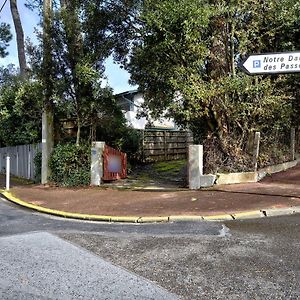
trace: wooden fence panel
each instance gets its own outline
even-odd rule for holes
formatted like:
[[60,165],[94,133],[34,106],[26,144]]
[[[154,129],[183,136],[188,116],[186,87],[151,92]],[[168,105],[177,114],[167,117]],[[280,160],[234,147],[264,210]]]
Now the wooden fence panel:
[[32,144],[30,145],[23,145],[12,147],[6,147],[0,148],[0,172],[5,172],[6,166],[6,157],[10,155],[10,170],[12,175],[29,179],[35,179],[36,169],[35,171],[34,159],[37,153],[41,151],[42,147],[42,144]]
[[187,131],[180,131],[152,130],[150,131],[144,130],[143,135],[142,160],[145,162],[155,162],[160,161],[171,160],[186,159],[188,152],[188,146],[193,144],[193,138],[191,133]]

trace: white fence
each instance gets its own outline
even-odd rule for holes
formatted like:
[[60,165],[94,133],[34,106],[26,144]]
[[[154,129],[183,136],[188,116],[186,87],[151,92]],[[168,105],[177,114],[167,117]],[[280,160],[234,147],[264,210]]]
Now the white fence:
[[15,176],[21,177],[34,180],[35,176],[35,170],[34,159],[37,153],[41,151],[42,147],[42,144],[33,144],[29,145],[24,145],[12,147],[8,147],[0,148],[0,171],[1,173],[5,172],[6,166],[6,157],[10,155],[10,173]]

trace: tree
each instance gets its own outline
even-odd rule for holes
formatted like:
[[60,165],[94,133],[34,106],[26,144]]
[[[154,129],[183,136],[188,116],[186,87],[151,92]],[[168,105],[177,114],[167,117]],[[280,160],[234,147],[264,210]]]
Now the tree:
[[50,175],[49,161],[51,153],[53,149],[54,143],[54,125],[53,120],[54,116],[53,97],[53,71],[52,48],[52,0],[44,0],[43,5],[43,46],[42,77],[44,92],[43,106],[42,127],[42,166],[41,181],[43,184],[48,182],[48,179]]
[[[232,1],[184,0],[179,2],[174,0],[146,0],[139,17],[143,22],[137,33],[129,61],[126,66],[130,73],[132,82],[139,85],[145,93],[148,107],[153,114],[160,115],[166,112],[169,116],[174,117],[178,124],[195,129],[196,136],[200,123],[202,126],[202,135],[215,135],[219,140],[225,153],[230,145],[223,143],[229,135],[235,135],[238,139],[243,137],[253,130],[258,130],[265,117],[266,109],[270,111],[270,115],[280,115],[281,108],[286,111],[290,110],[289,94],[276,87],[282,84],[283,78],[279,76],[270,78],[260,77],[250,78],[239,72],[236,67],[237,63],[248,53],[276,51],[284,50],[291,47],[290,33],[296,31],[299,18],[299,7],[296,0],[279,1],[247,0],[242,2],[238,1]],[[281,126],[287,126],[285,113],[281,120]],[[243,114],[244,118],[237,118],[238,114]],[[264,18],[260,18],[263,10]]]
[[21,78],[17,69],[10,65],[10,66],[0,69],[0,141],[1,147],[35,143],[39,142],[41,138],[41,131],[40,133],[41,123],[42,102],[40,96],[42,89],[40,82],[36,81],[31,81]]
[[3,23],[1,23],[0,26],[0,57],[4,57],[9,54],[6,52],[6,48],[7,48],[9,44],[7,44],[11,41],[12,37],[10,30],[10,28],[9,24]]
[[15,29],[16,35],[17,46],[19,63],[21,76],[24,76],[26,72],[26,64],[25,49],[24,34],[22,25],[17,5],[17,0],[10,0],[10,7],[13,20]]
[[[57,62],[55,66],[56,85],[56,89],[59,105],[67,105],[69,111],[68,114],[76,117],[77,133],[76,144],[80,144],[83,127],[90,126],[92,127],[90,139],[93,139],[96,124],[108,111],[117,113],[117,109],[112,96],[112,90],[108,87],[100,87],[104,77],[104,60],[112,53],[113,45],[113,36],[111,32],[110,27],[115,16],[112,10],[108,5],[109,1],[83,1],[65,0],[60,2],[60,6],[55,15],[53,29],[55,33],[55,38],[53,50],[54,60]],[[110,102],[111,107],[107,107],[107,102]],[[114,118],[114,114],[110,117]]]
[[[82,128],[91,127],[89,138],[93,139],[95,135],[95,126],[108,115],[112,118],[120,117],[119,111],[112,95],[112,90],[108,87],[101,87],[104,77],[104,61],[112,52],[117,39],[117,32],[112,30],[120,24],[120,16],[117,12],[121,10],[119,3],[107,1],[92,1],[64,0],[54,2],[53,16],[51,27],[50,45],[47,49],[51,49],[52,63],[51,74],[45,75],[46,67],[40,63],[43,55],[46,62],[44,52],[42,56],[43,47],[29,47],[29,64],[31,68],[40,78],[44,78],[44,85],[48,79],[52,86],[52,98],[55,99],[54,108],[57,115],[76,119],[77,131],[76,143],[79,144],[86,133],[82,133]],[[39,6],[39,1],[36,1],[35,5]]]

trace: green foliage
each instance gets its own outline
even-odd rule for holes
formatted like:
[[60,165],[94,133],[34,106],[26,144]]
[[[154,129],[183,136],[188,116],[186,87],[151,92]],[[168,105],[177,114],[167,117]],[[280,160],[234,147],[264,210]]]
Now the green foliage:
[[41,181],[41,177],[42,161],[42,152],[41,151],[37,152],[37,153],[34,158],[35,172],[35,176],[34,180],[36,183],[40,183]]
[[50,180],[61,186],[67,186],[90,185],[90,167],[91,163],[90,158],[90,152],[91,150],[89,145],[82,145],[78,146],[74,144],[58,144],[54,149],[50,159],[51,176]]
[[121,149],[122,151],[126,153],[129,161],[133,164],[139,160],[141,160],[141,153],[140,153],[142,141],[142,131],[131,128],[126,128],[124,135],[122,140],[123,142]]
[[[277,50],[285,48],[285,41],[279,36],[283,30],[288,31],[295,26],[295,21],[299,18],[293,9],[300,10],[295,1],[286,1],[285,5],[292,9],[288,11],[281,2],[256,1],[258,6],[253,5],[253,1],[244,1],[242,5],[236,1],[218,1],[218,3],[202,0],[193,1],[185,0],[179,2],[174,0],[156,1],[150,0],[145,2],[141,17],[144,21],[143,34],[138,38],[132,53],[131,60],[127,67],[131,74],[132,81],[138,84],[145,92],[147,100],[147,106],[155,115],[159,116],[166,111],[170,115],[175,118],[178,124],[190,125],[203,119],[208,123],[208,130],[221,136],[225,131],[229,132],[227,115],[234,108],[236,116],[241,106],[253,106],[251,97],[254,96],[256,102],[260,101],[264,105],[268,107],[281,97],[279,90],[275,88],[282,79],[274,78],[270,79],[261,77],[257,80],[247,78],[242,73],[237,76],[236,64],[245,53],[268,51],[272,51],[275,42],[280,45]],[[266,12],[265,18],[261,18],[261,8]],[[265,92],[261,88],[265,87],[270,89]],[[289,42],[296,41],[295,37]],[[230,121],[236,122],[232,117]]]
[[37,81],[24,80],[16,75],[14,75],[14,70],[12,75],[8,69],[2,69],[2,83],[0,87],[0,142],[2,146],[11,146],[15,145],[36,143],[36,142],[40,141],[41,135],[41,121],[42,107],[41,103],[42,85]]
[[10,25],[5,23],[0,23],[0,57],[4,57],[9,54],[6,52],[6,48],[7,48],[9,44],[8,44],[11,40],[12,39],[12,35],[10,31]]
[[[139,16],[142,22],[137,33],[129,59],[126,67],[131,74],[132,82],[139,85],[146,95],[145,107],[156,117],[166,116],[174,118],[177,124],[191,129],[199,143],[214,136],[218,139],[217,147],[223,157],[222,161],[234,162],[233,155],[245,155],[247,141],[252,132],[258,130],[267,135],[272,135],[278,129],[286,129],[292,122],[299,122],[299,104],[299,92],[291,80],[291,76],[263,76],[249,77],[238,70],[237,66],[246,54],[295,50],[299,48],[300,4],[297,0],[274,1],[257,0],[229,1],[185,0],[181,1],[169,0],[146,0]],[[299,75],[295,83],[299,84]]]
[[99,124],[97,128],[97,140],[104,141],[112,147],[117,149],[126,153],[129,160],[133,163],[140,156],[139,152],[142,140],[142,132],[138,130],[125,126],[125,124],[120,122],[121,119],[115,118],[117,119],[111,120],[107,119],[106,122]]
[[[104,62],[112,53],[114,47],[121,43],[116,32],[122,23],[122,18],[127,17],[127,5],[131,6],[130,1],[125,4],[121,1],[109,2],[105,0],[98,1],[66,0],[53,5],[54,12],[51,32],[52,56],[53,66],[51,72],[52,96],[56,103],[55,112],[59,117],[76,119],[77,135],[76,143],[79,144],[81,140],[93,140],[96,126],[101,124],[109,114],[111,119],[119,118],[120,114],[116,107],[110,87],[103,87],[104,75]],[[31,69],[38,74],[38,78],[45,78],[45,69],[41,63],[42,47],[29,46]],[[90,134],[87,138],[84,128],[91,126]],[[39,7],[40,1],[34,1],[34,6]],[[113,31],[112,26],[117,30]]]

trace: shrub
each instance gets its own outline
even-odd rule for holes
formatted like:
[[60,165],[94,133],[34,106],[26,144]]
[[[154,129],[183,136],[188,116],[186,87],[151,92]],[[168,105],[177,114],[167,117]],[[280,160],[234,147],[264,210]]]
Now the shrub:
[[67,186],[90,185],[90,167],[91,163],[90,156],[90,150],[91,150],[89,145],[77,145],[68,143],[70,144],[58,144],[54,149],[50,158],[51,177],[50,180],[61,186]]
[[41,176],[42,160],[42,152],[40,151],[38,151],[35,156],[34,158],[35,172],[35,176],[34,180],[36,183],[40,183],[41,181]]
[[127,153],[128,160],[133,164],[140,160],[141,158],[141,153],[142,137],[142,131],[140,130],[135,129],[131,128],[127,128],[124,134],[123,142],[120,148],[123,152]]

